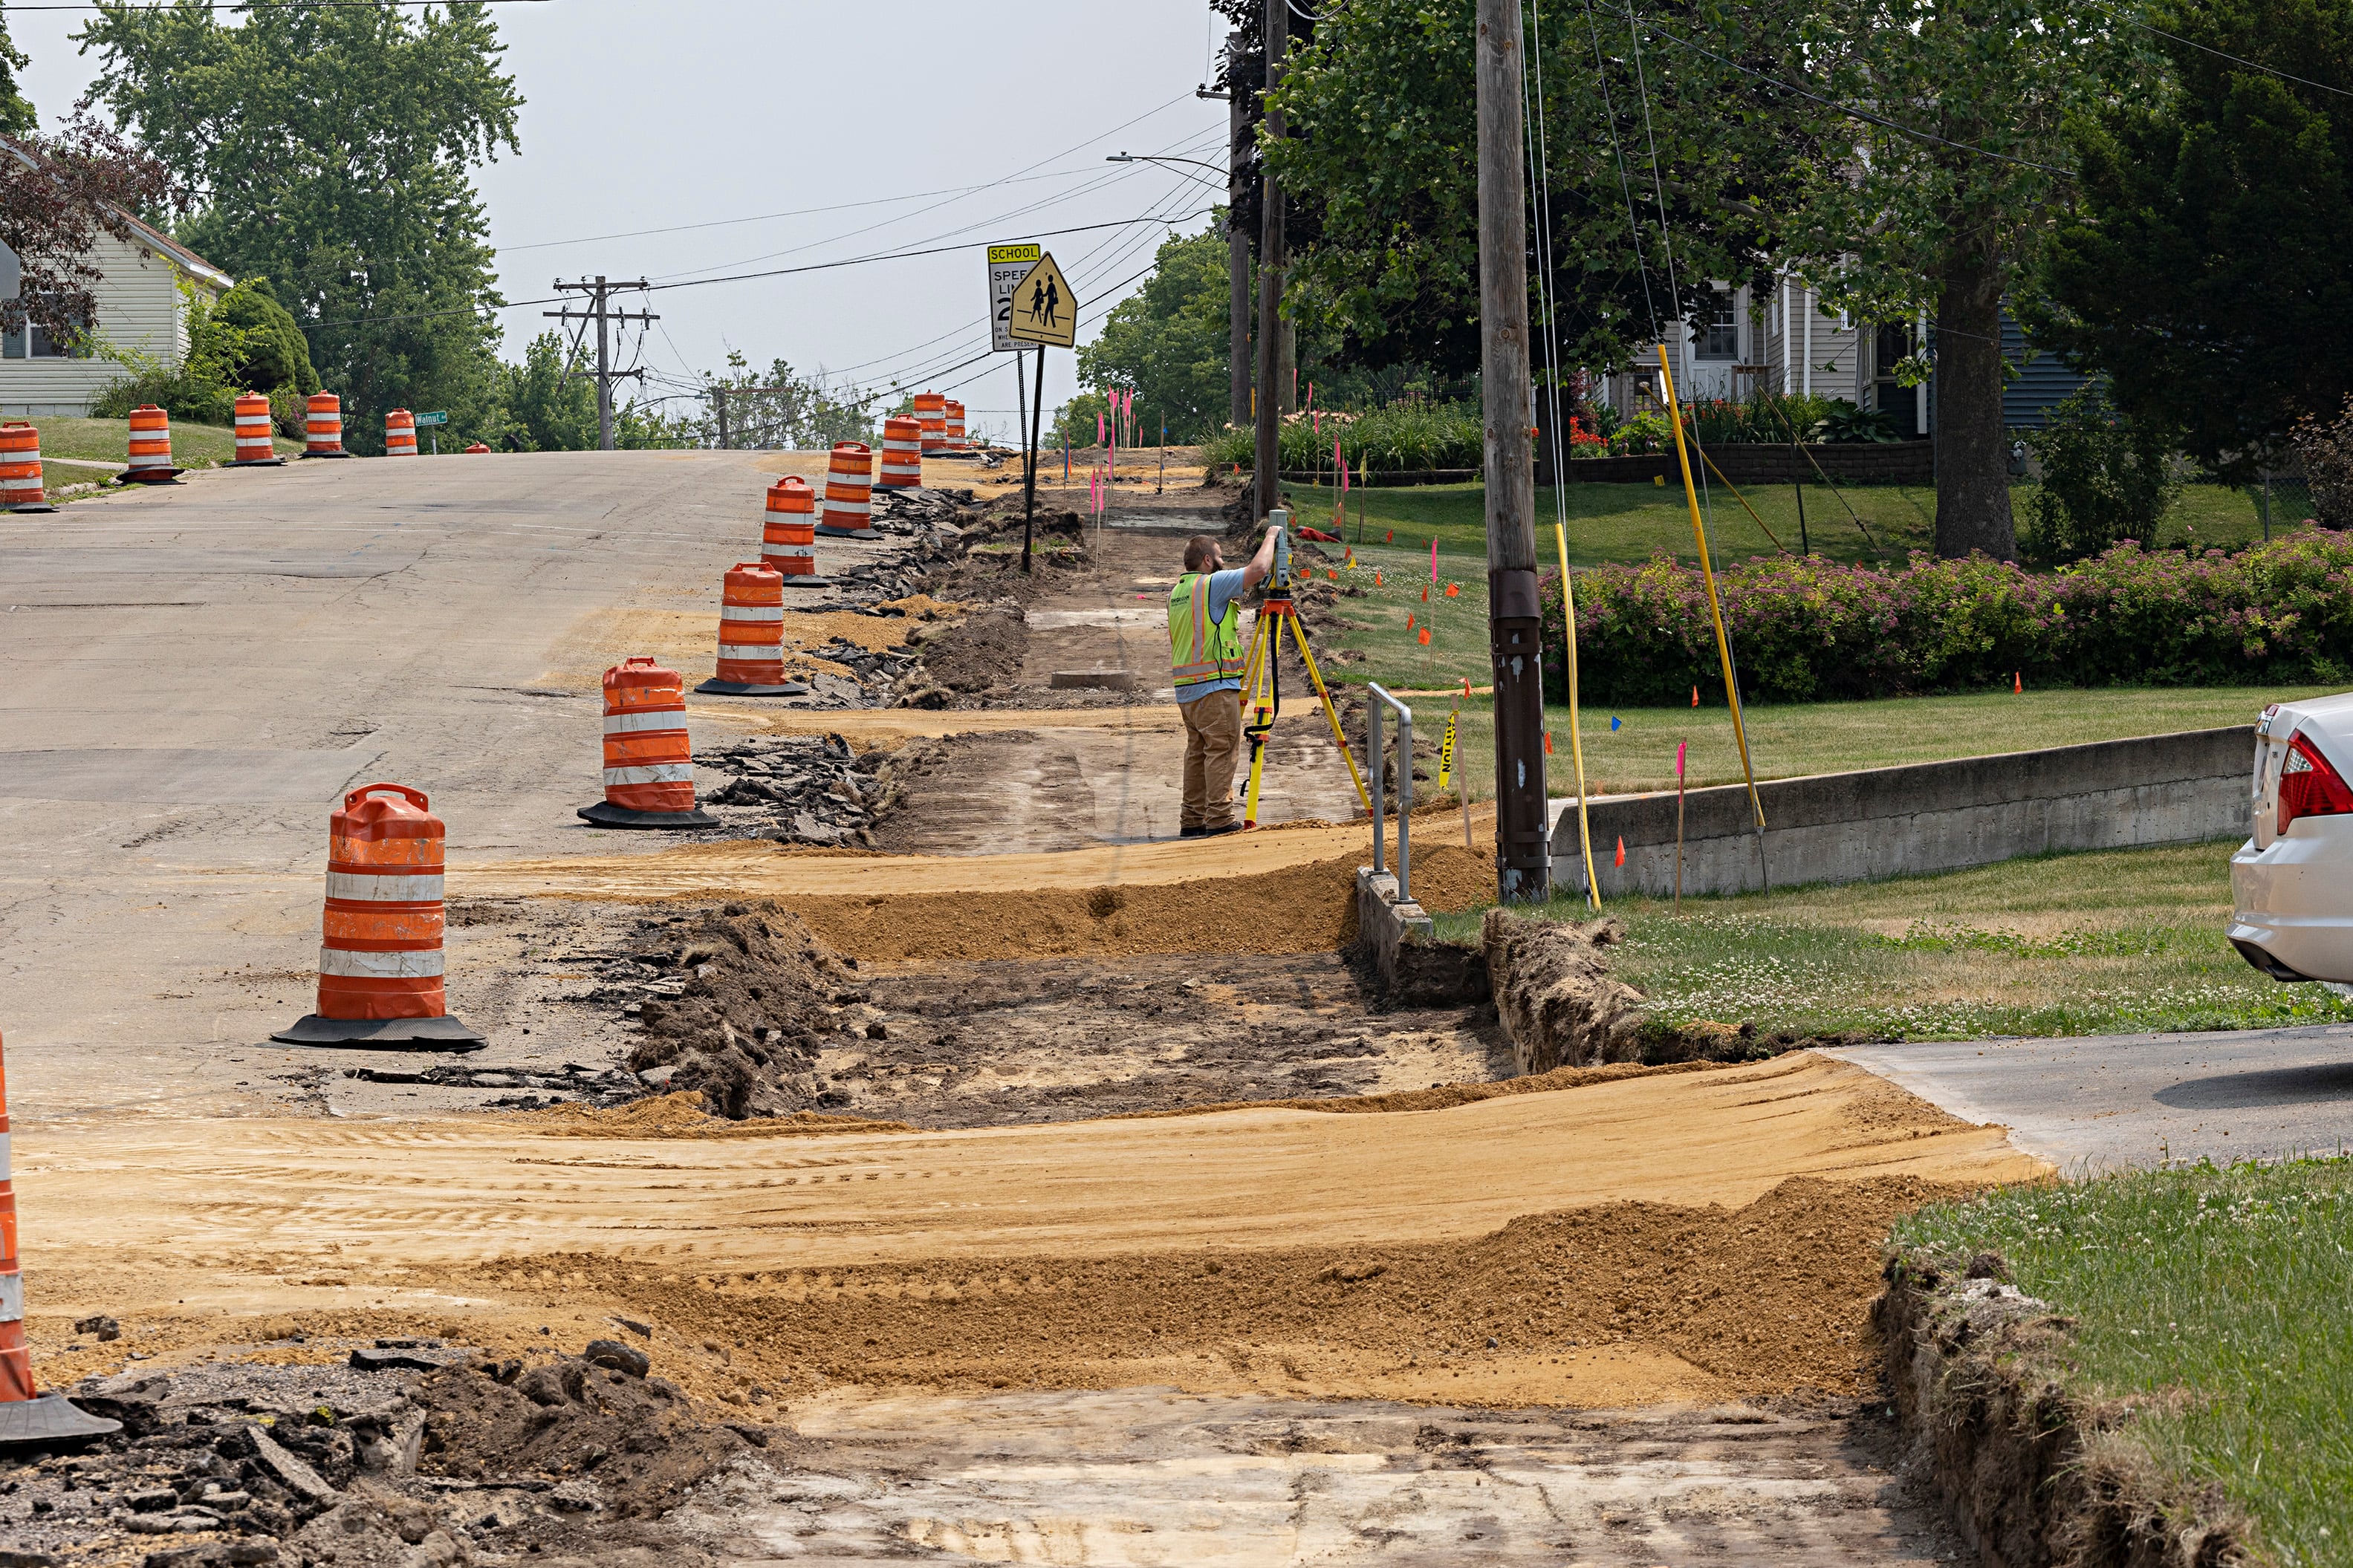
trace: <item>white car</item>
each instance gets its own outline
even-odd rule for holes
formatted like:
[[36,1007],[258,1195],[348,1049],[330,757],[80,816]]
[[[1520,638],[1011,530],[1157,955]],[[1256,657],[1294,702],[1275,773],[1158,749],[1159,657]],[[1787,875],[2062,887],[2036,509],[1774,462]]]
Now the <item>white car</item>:
[[2234,907],[2226,935],[2249,963],[2278,980],[2353,983],[2353,693],[2268,706],[2257,722],[2253,789],[2253,837],[2232,856],[2232,881]]

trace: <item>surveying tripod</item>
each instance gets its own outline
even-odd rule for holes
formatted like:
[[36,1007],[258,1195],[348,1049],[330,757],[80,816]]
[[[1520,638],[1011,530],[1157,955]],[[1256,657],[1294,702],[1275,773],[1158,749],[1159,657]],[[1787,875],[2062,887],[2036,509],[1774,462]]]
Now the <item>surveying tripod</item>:
[[1244,814],[1245,826],[1257,825],[1267,734],[1281,713],[1280,658],[1286,626],[1293,641],[1366,811],[1371,813],[1366,785],[1347,744],[1334,702],[1321,676],[1292,595],[1288,513],[1279,507],[1269,514],[1269,527],[1276,532],[1274,563],[1245,657],[1241,697],[1250,761]]

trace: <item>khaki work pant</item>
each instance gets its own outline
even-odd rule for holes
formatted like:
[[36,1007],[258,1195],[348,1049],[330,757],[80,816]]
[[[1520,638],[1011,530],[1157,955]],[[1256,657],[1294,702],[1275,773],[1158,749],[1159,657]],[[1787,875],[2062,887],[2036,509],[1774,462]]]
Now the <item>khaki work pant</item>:
[[1186,731],[1180,827],[1227,827],[1234,819],[1233,784],[1242,748],[1240,693],[1222,690],[1179,705]]

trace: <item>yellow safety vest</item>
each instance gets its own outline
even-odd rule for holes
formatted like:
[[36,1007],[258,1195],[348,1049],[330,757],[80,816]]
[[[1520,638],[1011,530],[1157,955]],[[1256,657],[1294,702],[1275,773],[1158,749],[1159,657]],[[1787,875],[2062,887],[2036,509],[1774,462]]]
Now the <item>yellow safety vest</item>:
[[1175,686],[1180,690],[1189,686],[1227,679],[1239,679],[1244,668],[1240,633],[1240,595],[1231,599],[1223,620],[1213,623],[1208,619],[1209,574],[1192,573],[1179,577],[1168,598],[1168,619]]

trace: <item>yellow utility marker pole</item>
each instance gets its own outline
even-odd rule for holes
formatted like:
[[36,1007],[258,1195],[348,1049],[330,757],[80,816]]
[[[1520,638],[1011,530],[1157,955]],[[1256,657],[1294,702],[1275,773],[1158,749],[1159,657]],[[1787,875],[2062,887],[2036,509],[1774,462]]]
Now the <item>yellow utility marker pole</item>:
[[1753,773],[1741,703],[1712,568],[1712,561],[1698,501],[1665,343],[1659,343],[1658,353],[1682,477],[1705,585],[1714,629],[1758,841],[1761,873],[1769,892],[1769,871],[1765,866],[1763,835],[1766,824]]
[[[1582,761],[1578,660],[1576,616],[1564,528],[1556,519],[1556,532],[1564,598],[1565,633],[1572,761],[1575,773],[1580,841],[1590,909],[1598,913],[1600,908],[1590,840],[1586,775]],[[1556,475],[1556,483],[1565,482],[1565,475]]]

